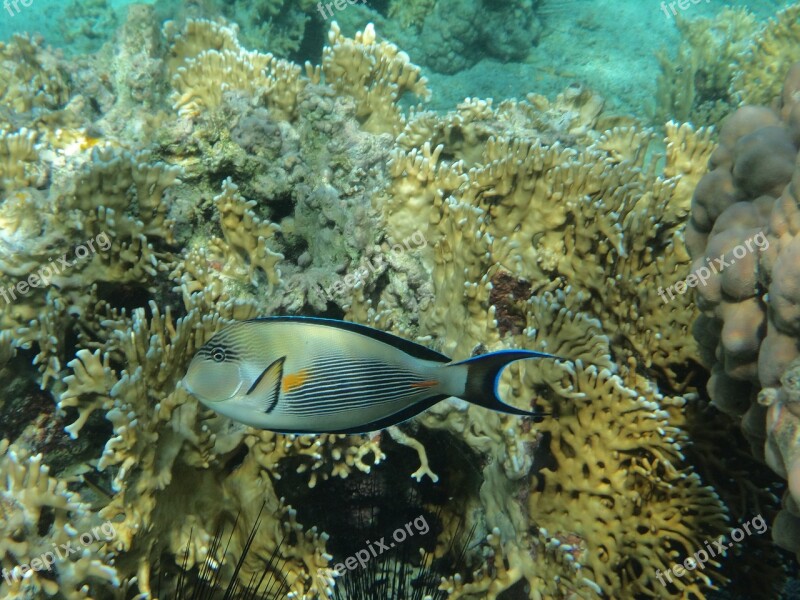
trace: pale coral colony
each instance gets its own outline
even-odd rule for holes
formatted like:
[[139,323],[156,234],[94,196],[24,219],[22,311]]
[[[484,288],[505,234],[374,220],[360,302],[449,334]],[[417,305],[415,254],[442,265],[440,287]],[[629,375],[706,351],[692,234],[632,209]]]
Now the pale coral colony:
[[[2,598],[174,598],[180,573],[245,581],[264,572],[292,598],[348,597],[336,563],[376,533],[424,514],[432,526],[426,554],[386,554],[387,571],[404,562],[435,573],[436,599],[778,598],[800,550],[800,68],[800,4],[761,20],[744,9],[725,8],[712,17],[675,16],[681,42],[677,56],[661,55],[655,104],[635,115],[612,110],[590,83],[569,83],[548,98],[532,85],[525,100],[466,98],[444,111],[428,108],[432,87],[423,74],[463,73],[484,58],[521,64],[547,32],[548,3],[430,0],[358,3],[322,21],[312,0],[181,4],[177,9],[137,3],[115,11],[101,0],[67,4],[59,32],[63,50],[36,35],[16,33],[0,46],[0,288],[16,296],[0,303],[0,557]],[[513,364],[501,378],[502,395],[513,405],[554,414],[540,423],[454,402],[442,402],[410,422],[372,435],[289,436],[242,427],[206,409],[177,385],[196,350],[230,320],[277,314],[315,315],[355,321],[413,340],[456,359],[502,348],[528,348],[570,359]],[[764,514],[770,529],[662,585],[657,576],[756,514]],[[770,244],[666,303],[658,292],[761,231]],[[109,246],[78,256],[77,247],[103,234]],[[66,545],[76,547],[37,569],[33,560]],[[402,253],[390,249],[414,235],[426,242]],[[104,524],[113,524],[113,537],[80,537]],[[466,4],[485,12],[478,18],[451,17]],[[229,535],[229,546],[214,544],[217,530]],[[336,284],[357,271],[353,286]]]

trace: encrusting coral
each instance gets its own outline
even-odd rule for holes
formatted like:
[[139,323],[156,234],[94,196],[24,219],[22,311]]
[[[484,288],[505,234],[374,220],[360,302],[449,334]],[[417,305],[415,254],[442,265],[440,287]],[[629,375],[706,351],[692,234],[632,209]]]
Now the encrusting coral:
[[[666,127],[664,160],[652,156],[656,133],[603,117],[603,99],[577,84],[551,102],[539,96],[499,104],[470,98],[446,115],[399,108],[403,93],[429,96],[422,73],[396,45],[380,40],[371,25],[349,39],[333,24],[319,65],[301,66],[240,46],[236,28],[203,20],[165,25],[156,44],[153,13],[132,7],[122,35],[97,64],[137,55],[132,45],[149,39],[141,75],[158,79],[148,97],[159,117],[148,120],[123,102],[124,84],[63,63],[37,67],[52,75],[44,105],[70,124],[60,138],[40,122],[1,123],[0,164],[4,197],[0,210],[0,282],[5,289],[91,237],[99,242],[94,253],[12,302],[0,317],[0,363],[31,358],[34,367],[22,374],[55,398],[73,439],[105,427],[93,460],[79,469],[96,477],[91,508],[81,505],[82,518],[113,522],[115,539],[88,556],[99,562],[58,583],[62,593],[91,570],[94,594],[116,575],[123,590],[153,598],[157,575],[203,563],[246,581],[261,570],[253,560],[236,573],[209,544],[218,525],[233,529],[230,553],[240,554],[261,505],[265,518],[252,543],[252,556],[276,556],[274,573],[297,598],[325,597],[338,582],[327,534],[286,498],[301,488],[309,499],[324,485],[375,474],[409,447],[420,462],[403,477],[410,498],[455,469],[447,455],[425,441],[432,431],[438,443],[457,440],[470,455],[475,487],[463,497],[424,507],[439,514],[438,557],[452,547],[460,514],[475,531],[467,572],[449,574],[442,583],[450,598],[489,598],[528,585],[530,598],[660,595],[657,575],[727,529],[725,506],[687,460],[686,409],[696,403],[685,371],[704,351],[686,335],[698,313],[686,295],[665,303],[655,289],[678,284],[691,264],[681,233],[697,185],[714,148],[708,131],[670,122]],[[374,436],[289,436],[246,428],[205,410],[178,385],[194,352],[229,321],[286,311],[346,318],[411,338],[460,360],[498,348],[530,348],[562,357],[509,367],[501,381],[501,394],[517,407],[549,409],[558,417],[539,423],[450,401],[439,404],[410,423]],[[684,575],[668,591],[698,598],[724,579],[718,561]],[[78,89],[105,90],[114,97],[90,108],[78,99]],[[0,107],[34,105],[6,91]],[[0,50],[14,53],[31,49],[21,37]],[[39,171],[43,154],[53,159],[45,177]],[[35,229],[42,239],[24,244],[19,240]],[[138,152],[151,129],[153,142]]]

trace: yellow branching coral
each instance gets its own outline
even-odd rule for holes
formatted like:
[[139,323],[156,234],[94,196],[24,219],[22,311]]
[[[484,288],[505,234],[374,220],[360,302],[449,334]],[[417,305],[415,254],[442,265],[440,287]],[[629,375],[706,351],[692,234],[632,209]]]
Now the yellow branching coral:
[[30,186],[39,188],[43,185],[46,173],[39,161],[39,153],[36,143],[38,135],[34,132],[24,128],[14,134],[0,130],[0,191],[9,192],[16,189]]
[[800,51],[797,46],[800,5],[794,4],[779,12],[775,18],[761,26],[747,9],[724,8],[714,19],[687,20],[678,16],[677,23],[682,36],[682,43],[678,45],[677,57],[669,57],[665,51],[658,54],[662,72],[659,77],[656,98],[655,120],[659,123],[671,118],[681,121],[690,121],[697,125],[708,125],[717,123],[734,107],[741,104],[769,104],[779,95],[783,75],[793,62],[800,60]]
[[[679,467],[684,459],[679,446],[685,442],[679,429],[671,425],[668,412],[659,408],[669,403],[653,389],[630,389],[621,379],[606,370],[591,367],[577,370],[571,377],[569,399],[560,400],[559,421],[546,422],[542,428],[553,436],[550,448],[556,466],[552,472],[542,471],[538,476],[543,491],[530,497],[530,516],[551,534],[564,539],[571,535],[586,545],[581,561],[583,577],[589,577],[612,597],[622,594],[653,593],[661,585],[655,581],[656,572],[682,561],[701,545],[704,539],[725,531],[725,519],[714,491],[703,486],[697,474]],[[708,569],[704,572],[690,572],[675,584],[685,594],[690,591],[696,595],[718,575]],[[563,506],[567,498],[577,507],[564,519]],[[692,507],[691,514],[683,511],[688,501]],[[602,398],[615,399],[606,404]],[[627,525],[636,522],[636,529]]]
[[173,77],[186,60],[197,57],[203,52],[211,50],[237,52],[241,49],[237,39],[238,30],[235,25],[228,26],[203,19],[189,19],[182,30],[178,29],[174,21],[169,21],[164,25],[162,33],[169,45],[167,64],[169,75]]
[[[643,366],[663,373],[676,390],[682,387],[674,368],[698,357],[687,330],[695,313],[684,298],[667,305],[655,290],[676,280],[690,262],[679,231],[689,211],[692,183],[699,179],[713,147],[706,130],[669,126],[666,163],[661,175],[646,161],[653,132],[621,127],[608,132],[585,132],[586,147],[567,148],[507,133],[495,123],[494,133],[468,149],[458,143],[491,120],[491,107],[482,105],[479,119],[457,117],[464,135],[450,137],[439,128],[438,145],[395,150],[390,168],[393,179],[383,207],[390,239],[398,239],[416,225],[425,234],[429,248],[415,256],[430,270],[434,293],[411,328],[406,327],[388,287],[377,301],[366,293],[351,304],[350,315],[413,337],[431,336],[444,353],[463,359],[471,352],[513,347],[547,351],[577,361],[574,366],[546,361],[508,369],[500,388],[516,407],[528,408],[532,401],[555,408],[560,418],[534,427],[478,409],[439,405],[418,418],[428,427],[453,430],[480,454],[491,453],[494,459],[482,472],[486,487],[480,501],[493,550],[508,566],[478,572],[472,584],[452,582],[455,597],[492,597],[524,577],[541,598],[563,595],[622,597],[634,588],[642,593],[657,594],[656,572],[683,558],[707,536],[725,531],[725,513],[718,499],[686,464],[680,448],[687,440],[679,428],[684,398],[663,396],[649,380],[636,374],[639,355],[647,358]],[[535,109],[528,103],[523,111],[507,104],[504,115],[516,114],[515,129],[537,131]],[[547,433],[547,451],[553,459],[552,471],[533,474],[531,454]],[[533,488],[524,507],[509,499],[508,481],[524,481]],[[686,591],[701,594],[718,574],[683,580]],[[629,533],[645,512],[650,517],[649,533]],[[697,518],[681,515],[688,502]],[[405,145],[418,135],[406,129]],[[521,535],[537,525],[539,535]],[[460,159],[467,156],[471,166],[467,171]],[[582,507],[564,510],[573,500]],[[456,123],[449,114],[441,122]],[[618,374],[614,363],[626,365]],[[425,116],[430,128],[436,118]]]
[[269,80],[263,76],[263,71],[270,63],[270,56],[252,52],[225,50],[221,51],[205,50],[195,57],[186,60],[184,66],[179,67],[172,81],[177,93],[172,106],[183,116],[196,116],[204,109],[213,109],[221,105],[224,92],[233,90],[242,92],[250,97],[261,99],[269,94],[272,88]]
[[[296,110],[297,97],[303,86],[300,67],[272,55],[246,51],[240,46],[236,37],[236,30],[204,21],[189,21],[182,33],[176,33],[173,28],[165,28],[165,35],[172,38],[169,67],[173,73],[172,84],[174,88],[173,107],[183,116],[197,116],[204,110],[211,110],[221,105],[225,92],[236,91],[246,95],[255,102],[264,104],[284,117],[291,118]],[[211,49],[203,43],[210,40]]]
[[[678,230],[689,209],[692,182],[697,181],[713,148],[707,132],[669,126],[667,160],[663,175],[656,176],[644,162],[653,133],[621,129],[607,132],[582,151],[512,137],[489,137],[479,147],[481,153],[476,159],[476,148],[464,149],[457,143],[450,148],[443,144],[432,151],[427,144],[409,151],[395,150],[390,167],[394,180],[384,210],[390,225],[388,230],[399,238],[418,226],[434,247],[443,247],[438,240],[454,222],[460,231],[479,232],[472,244],[454,239],[454,247],[462,248],[460,257],[443,257],[442,281],[451,281],[458,290],[462,269],[472,269],[463,276],[475,283],[495,264],[500,264],[515,277],[530,282],[560,278],[592,293],[593,310],[605,321],[616,322],[634,348],[666,372],[696,355],[694,343],[684,341],[693,313],[686,310],[687,300],[666,304],[652,286],[641,289],[640,281],[655,281],[667,288],[690,262]],[[669,335],[673,342],[665,346],[662,336],[655,336],[665,319],[680,319],[681,327]],[[468,151],[476,164],[465,174],[461,154]],[[479,212],[467,219],[468,209],[460,207],[458,219],[450,216],[459,203]],[[620,144],[629,142],[640,144],[637,151],[620,152]],[[460,347],[457,331],[446,334],[447,343]],[[649,248],[655,244],[668,248],[656,258]],[[479,303],[469,313],[479,315],[487,310]],[[443,311],[449,316],[436,321],[451,322],[452,306]],[[467,252],[475,252],[466,265],[457,265],[457,260],[467,260]],[[592,254],[592,262],[580,258]]]
[[778,13],[775,19],[769,21],[755,37],[754,41],[737,58],[733,77],[731,83],[731,90],[737,100],[747,104],[770,104],[780,94],[784,74],[794,62],[800,60],[800,49],[797,44],[797,40],[800,35],[800,4],[793,4]]
[[[25,113],[35,108],[58,109],[66,103],[69,97],[69,92],[64,73],[57,67],[52,64],[52,58],[39,46],[40,40],[16,34],[9,43],[0,43],[0,105],[19,113]],[[0,111],[0,119],[4,120]]]
[[[84,230],[93,233],[100,233],[108,222],[113,220],[114,226],[112,230],[116,238],[129,238],[157,236],[172,242],[171,221],[166,217],[167,207],[164,196],[166,189],[177,183],[180,169],[160,163],[150,163],[146,153],[132,154],[125,151],[120,152],[111,147],[95,147],[92,151],[91,160],[76,178],[67,194],[62,195],[59,211],[69,216],[70,211],[79,210],[82,214]],[[136,212],[131,215],[130,206],[136,206]]]
[[281,459],[288,456],[303,457],[303,461],[297,466],[297,473],[307,473],[309,478],[308,485],[311,489],[316,486],[318,479],[325,480],[331,477],[346,478],[354,469],[368,474],[372,467],[380,463],[385,457],[380,448],[379,438],[365,439],[358,436],[349,436],[341,434],[329,434],[318,436],[286,436],[267,431],[259,431],[247,436],[244,441],[253,451],[255,459],[265,469],[272,473],[276,478],[280,478],[277,468]]
[[657,55],[661,70],[657,83],[654,120],[659,124],[669,119],[692,122],[696,125],[710,125],[718,121],[731,106],[728,88],[732,78],[737,73],[736,62],[744,51],[757,28],[756,18],[744,8],[736,9],[725,6],[715,18],[685,19],[679,15],[675,21],[683,39],[674,58],[662,50]]
[[[24,599],[40,591],[49,596],[60,593],[69,600],[90,600],[88,581],[93,578],[118,585],[116,570],[109,562],[110,554],[104,547],[104,543],[113,537],[114,529],[103,528],[103,536],[92,536],[91,526],[98,530],[99,521],[77,494],[68,490],[66,482],[50,477],[48,467],[42,463],[42,455],[31,456],[4,440],[0,444],[0,479],[4,483],[0,488],[0,555],[5,578],[0,580],[0,590],[5,598]],[[77,551],[77,557],[70,556]]]
[[280,229],[278,225],[258,218],[252,209],[257,205],[255,201],[246,201],[238,192],[237,186],[228,178],[223,184],[223,190],[214,200],[220,215],[220,221],[226,241],[232,250],[238,254],[247,266],[252,280],[256,281],[256,270],[259,269],[265,274],[270,285],[275,286],[280,283],[280,271],[277,266],[284,256],[268,247],[271,239]]
[[338,92],[351,97],[356,103],[356,116],[365,131],[376,133],[386,132],[397,133],[402,127],[405,120],[397,105],[398,100],[408,91],[425,100],[429,95],[426,79],[420,75],[420,69],[411,63],[409,57],[396,46],[386,41],[378,42],[373,24],[369,24],[362,32],[358,32],[353,39],[344,37],[335,21],[328,35],[328,45],[323,51],[322,71],[326,82]]

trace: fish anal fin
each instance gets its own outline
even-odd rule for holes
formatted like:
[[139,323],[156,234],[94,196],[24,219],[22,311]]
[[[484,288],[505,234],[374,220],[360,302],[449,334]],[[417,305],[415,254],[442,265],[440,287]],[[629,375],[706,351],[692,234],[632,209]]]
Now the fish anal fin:
[[283,377],[283,366],[286,358],[285,356],[276,360],[266,368],[252,384],[246,395],[250,404],[257,404],[257,409],[266,413],[270,413],[276,406],[281,388],[281,384]]

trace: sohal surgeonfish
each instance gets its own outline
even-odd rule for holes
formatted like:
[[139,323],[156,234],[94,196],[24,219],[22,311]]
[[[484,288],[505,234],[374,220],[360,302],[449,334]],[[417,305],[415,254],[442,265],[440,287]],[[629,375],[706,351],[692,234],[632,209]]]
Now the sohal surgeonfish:
[[559,358],[552,355],[528,350],[506,350],[482,355],[458,362],[423,346],[369,327],[344,321],[307,317],[268,317],[230,324],[214,335],[195,355],[182,382],[183,386],[204,404],[220,414],[253,427],[284,433],[361,433],[389,427],[415,416],[443,399],[453,396],[489,409],[522,416],[541,417],[544,413],[521,410],[502,402],[497,394],[497,384],[501,370],[513,361],[531,358]]

